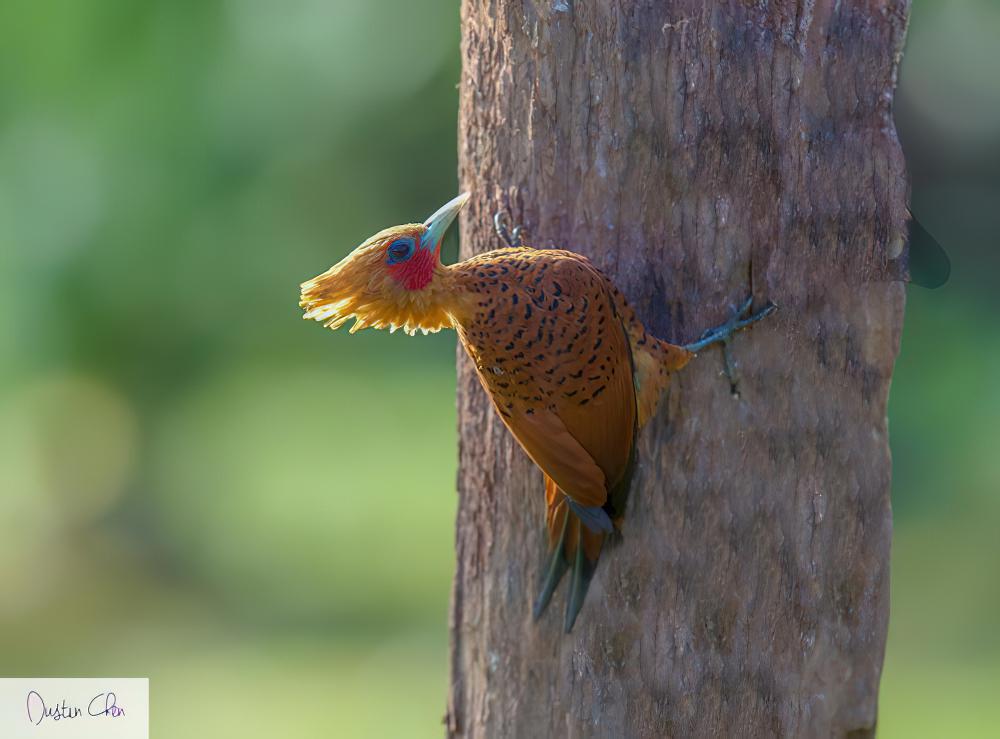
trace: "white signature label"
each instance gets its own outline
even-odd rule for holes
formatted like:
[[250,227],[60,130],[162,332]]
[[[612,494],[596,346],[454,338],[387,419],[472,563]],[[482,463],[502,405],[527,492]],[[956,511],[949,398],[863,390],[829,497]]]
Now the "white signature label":
[[0,678],[0,738],[9,739],[148,739],[149,689],[148,678]]

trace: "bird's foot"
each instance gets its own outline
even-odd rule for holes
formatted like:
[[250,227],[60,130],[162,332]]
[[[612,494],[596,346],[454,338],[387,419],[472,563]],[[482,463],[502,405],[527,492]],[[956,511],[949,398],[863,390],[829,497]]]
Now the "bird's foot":
[[493,221],[496,234],[506,243],[508,247],[515,248],[523,246],[521,235],[523,228],[519,225],[514,226],[508,230],[508,223],[507,218],[503,211],[497,211],[494,215]]
[[734,308],[730,319],[720,326],[708,330],[703,333],[699,340],[683,346],[689,352],[696,353],[707,347],[717,343],[722,344],[724,367],[724,372],[729,381],[732,396],[739,397],[738,386],[733,364],[729,351],[729,343],[735,333],[746,328],[774,312],[778,308],[771,300],[760,310],[755,313],[751,312],[753,298],[751,294],[738,308]]
[[688,351],[695,353],[715,343],[726,343],[737,332],[749,326],[774,312],[778,308],[775,304],[769,301],[766,306],[756,313],[750,313],[753,299],[752,295],[740,306],[734,309],[731,318],[723,324],[704,332],[699,340],[683,346]]

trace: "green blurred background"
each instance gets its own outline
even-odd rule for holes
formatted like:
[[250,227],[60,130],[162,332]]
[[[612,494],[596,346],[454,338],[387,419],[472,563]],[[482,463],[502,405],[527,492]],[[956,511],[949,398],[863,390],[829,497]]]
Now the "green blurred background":
[[[332,334],[299,319],[296,287],[378,228],[427,215],[455,192],[459,13],[455,0],[160,0],[3,0],[0,14],[0,674],[110,674],[151,676],[153,736],[440,736],[446,689],[446,621],[453,553],[455,438],[453,334],[414,339],[374,332]],[[914,209],[952,255],[953,280],[935,293],[912,287],[891,402],[895,521],[890,639],[882,689],[880,728],[882,737],[987,736],[996,728],[1000,687],[1000,497],[1000,345],[997,326],[1000,216],[1000,77],[996,73],[1000,2],[916,0],[897,100],[897,117],[912,176]]]

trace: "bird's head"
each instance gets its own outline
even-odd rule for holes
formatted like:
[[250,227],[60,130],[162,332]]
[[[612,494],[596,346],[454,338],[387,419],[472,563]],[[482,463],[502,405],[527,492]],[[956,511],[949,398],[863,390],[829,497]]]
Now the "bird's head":
[[463,193],[440,208],[422,224],[407,224],[386,229],[372,236],[326,272],[302,284],[300,305],[305,311],[304,318],[318,321],[335,330],[354,317],[351,333],[366,327],[395,329],[400,328],[411,334],[417,331],[432,332],[451,325],[451,320],[445,306],[447,289],[443,279],[447,269],[440,263],[440,249],[445,232],[469,198],[469,193]]

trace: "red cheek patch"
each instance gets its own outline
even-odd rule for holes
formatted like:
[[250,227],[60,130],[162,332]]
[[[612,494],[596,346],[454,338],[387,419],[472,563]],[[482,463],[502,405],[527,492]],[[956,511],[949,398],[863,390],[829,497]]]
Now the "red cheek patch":
[[427,286],[431,281],[437,258],[434,252],[418,247],[412,257],[407,261],[388,266],[388,270],[391,277],[408,290],[420,290]]

